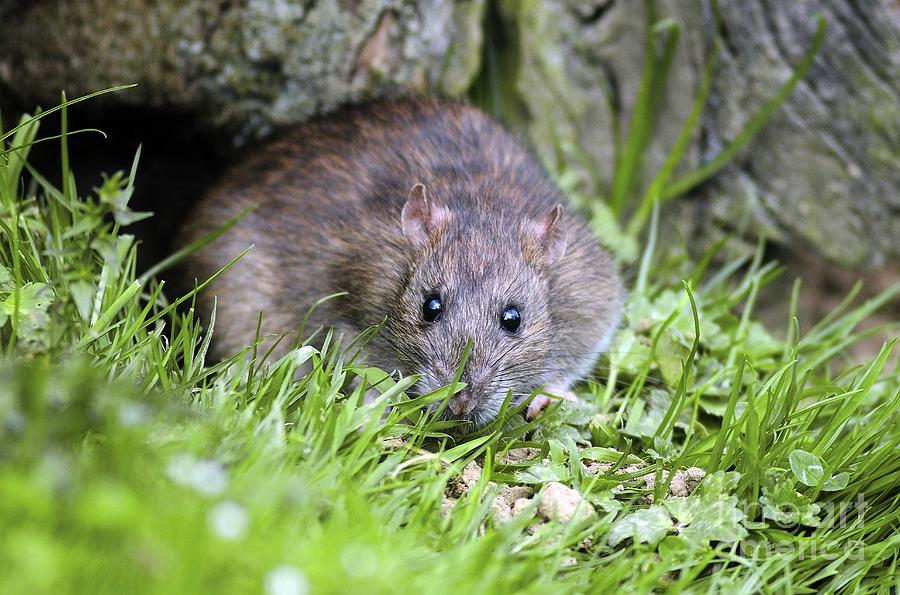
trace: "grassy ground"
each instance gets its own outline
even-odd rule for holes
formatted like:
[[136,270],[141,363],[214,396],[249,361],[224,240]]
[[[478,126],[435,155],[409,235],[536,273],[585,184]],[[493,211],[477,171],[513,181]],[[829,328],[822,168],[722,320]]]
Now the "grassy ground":
[[[208,367],[204,359],[207,343],[191,310],[166,301],[157,282],[135,276],[136,243],[121,229],[140,215],[127,209],[132,177],[117,174],[101,181],[92,197],[79,198],[63,150],[64,188],[54,188],[35,170],[23,183],[25,149],[9,153],[0,181],[0,334],[5,355],[0,370],[0,527],[0,591],[13,593],[70,591],[243,592],[486,592],[672,588],[693,590],[829,592],[843,589],[896,590],[900,516],[900,460],[897,455],[900,379],[884,371],[893,343],[866,365],[833,364],[858,337],[854,326],[900,292],[897,287],[875,301],[840,311],[802,334],[791,320],[786,341],[777,340],[752,319],[756,292],[777,272],[772,264],[736,261],[714,269],[680,260],[656,262],[652,239],[637,268],[625,324],[598,380],[581,387],[581,404],[564,403],[531,425],[515,414],[470,441],[450,441],[421,412],[424,403],[442,394],[411,400],[395,385],[375,404],[360,406],[360,393],[343,389],[356,371],[345,368],[338,350],[303,347],[271,367],[258,365],[252,351]],[[583,501],[574,515],[561,512],[558,483],[573,488]],[[517,517],[502,506],[508,484],[532,487],[518,492]],[[9,139],[11,146],[28,145],[37,129],[29,125]],[[314,372],[294,382],[294,370],[309,359]],[[398,404],[379,425],[387,401]]]
[[[593,204],[596,225],[627,239],[619,245],[634,254],[633,283],[622,330],[595,378],[579,387],[580,403],[560,403],[532,424],[510,410],[499,423],[466,440],[450,440],[422,409],[447,391],[410,399],[406,383],[381,382],[382,399],[363,406],[361,388],[347,389],[355,374],[376,380],[378,372],[347,367],[339,349],[301,347],[271,366],[252,348],[214,365],[204,360],[209,339],[190,309],[191,295],[174,300],[152,276],[138,277],[135,239],[124,230],[141,215],[128,209],[136,169],[99,180],[92,196],[78,197],[64,139],[61,145],[63,183],[57,189],[24,161],[38,130],[33,122],[6,136],[0,171],[0,526],[0,592],[319,593],[356,592],[643,592],[651,589],[694,592],[897,592],[900,545],[900,376],[887,365],[897,345],[889,342],[872,361],[857,365],[841,357],[862,335],[856,325],[900,292],[900,285],[868,303],[848,302],[812,328],[788,319],[786,340],[777,339],[754,320],[753,305],[760,289],[779,271],[760,256],[721,263],[710,255],[695,263],[656,248],[652,204],[670,188],[666,174],[635,212],[650,225],[645,248],[618,226],[616,209],[579,193],[565,171],[560,180],[583,205]],[[295,381],[293,372],[310,360],[313,372]]]

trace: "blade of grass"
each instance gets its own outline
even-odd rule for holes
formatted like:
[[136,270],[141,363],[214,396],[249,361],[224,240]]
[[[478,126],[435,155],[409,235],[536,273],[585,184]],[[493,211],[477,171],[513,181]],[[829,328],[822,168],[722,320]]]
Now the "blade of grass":
[[137,86],[137,84],[128,84],[109,88],[82,96],[72,100],[68,100],[56,106],[31,117],[28,122],[23,122],[7,132],[0,137],[0,141],[3,141],[16,133],[19,129],[51,114],[64,109],[70,106],[102,95],[132,88]]

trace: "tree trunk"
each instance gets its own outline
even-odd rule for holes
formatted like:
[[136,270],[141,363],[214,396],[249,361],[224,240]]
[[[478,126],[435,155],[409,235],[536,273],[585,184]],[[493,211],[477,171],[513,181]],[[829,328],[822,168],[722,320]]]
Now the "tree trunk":
[[237,132],[239,137],[267,135],[273,127],[299,122],[346,102],[399,92],[408,89],[459,95],[466,90],[479,69],[484,0],[356,0],[352,1],[244,0],[45,0],[16,6],[9,0],[0,6],[0,34],[5,50],[0,58],[0,82],[8,92],[46,103],[58,101],[60,91],[65,89],[70,97],[110,86],[138,82],[140,87],[117,95],[116,101],[191,111],[211,123]]
[[[486,0],[307,0],[41,0],[30,3],[0,0],[0,88],[25,100],[54,104],[62,88],[71,96],[116,84],[138,82],[140,87],[117,95],[113,100],[188,111],[208,122],[235,132],[238,140],[266,135],[273,127],[299,122],[344,102],[412,90],[461,96],[480,72],[513,127],[528,135],[546,164],[578,163],[600,193],[608,190],[613,173],[615,120],[626,130],[640,81],[644,52],[644,3],[633,0],[492,0],[487,28],[483,24]],[[708,161],[732,141],[757,110],[786,81],[811,42],[817,13],[826,15],[828,38],[807,76],[737,161],[677,204],[672,216],[688,217],[693,235],[709,235],[711,228],[740,231],[753,237],[759,230],[799,251],[820,254],[847,267],[875,267],[900,255],[900,7],[895,0],[839,0],[823,1],[722,0],[723,47],[707,107],[682,163],[682,172]],[[704,0],[659,0],[659,16],[681,22],[682,33],[644,169],[647,180],[657,172],[691,108],[705,61],[714,20]]]
[[[813,251],[847,267],[874,268],[900,256],[900,6],[893,0],[772,1],[742,0],[721,2],[724,25],[722,50],[711,93],[698,130],[683,160],[682,172],[712,158],[734,139],[760,107],[781,87],[810,45],[819,12],[828,20],[827,38],[808,75],[734,164],[679,203],[677,209],[696,233],[709,236],[711,225],[731,231],[763,232],[801,252]],[[506,108],[517,107],[517,125],[527,130],[545,161],[556,166],[561,155],[571,164],[573,146],[586,150],[604,191],[612,180],[614,117],[620,117],[626,130],[642,72],[644,33],[643,3],[607,0],[500,0],[498,13],[502,25],[487,42],[497,49],[496,63],[516,66],[501,68],[500,99]],[[689,112],[701,77],[714,20],[705,1],[659,1],[659,17],[678,20],[684,27],[644,170],[648,179],[659,169]]]

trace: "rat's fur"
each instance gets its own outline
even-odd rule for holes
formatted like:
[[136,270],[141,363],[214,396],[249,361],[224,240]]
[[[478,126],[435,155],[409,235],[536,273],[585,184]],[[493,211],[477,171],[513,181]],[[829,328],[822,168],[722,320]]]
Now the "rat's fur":
[[[347,292],[316,307],[308,327],[331,326],[348,341],[373,325],[385,324],[364,350],[367,361],[384,369],[422,375],[418,390],[428,391],[450,382],[469,337],[474,345],[463,378],[469,387],[454,399],[468,400],[471,411],[460,415],[480,425],[494,418],[509,388],[520,397],[545,384],[564,389],[590,372],[599,353],[607,346],[619,318],[623,289],[614,265],[576,213],[555,208],[565,200],[531,154],[497,123],[471,106],[431,99],[406,99],[349,108],[303,126],[263,148],[233,170],[198,204],[182,235],[188,240],[203,236],[252,204],[258,208],[188,262],[190,276],[205,279],[252,243],[256,247],[203,294],[206,310],[218,294],[214,350],[220,355],[233,353],[255,340],[258,310],[264,310],[264,332],[281,333],[296,329],[311,306],[326,295]],[[440,293],[445,307],[441,319],[429,324],[422,319],[422,300],[431,292]],[[513,335],[500,327],[499,315],[508,304],[520,308],[522,327]]]

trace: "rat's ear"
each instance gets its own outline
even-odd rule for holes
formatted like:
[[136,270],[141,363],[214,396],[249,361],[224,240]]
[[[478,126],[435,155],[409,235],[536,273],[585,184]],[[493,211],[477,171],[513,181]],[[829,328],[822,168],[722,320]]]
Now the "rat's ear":
[[563,209],[562,205],[557,205],[542,218],[532,224],[531,230],[535,244],[541,259],[546,263],[552,264],[565,255],[567,244],[566,230],[562,221]]
[[412,189],[401,211],[401,227],[403,233],[414,246],[423,246],[435,240],[443,229],[449,219],[449,211],[444,207],[427,198],[425,186],[418,182]]

